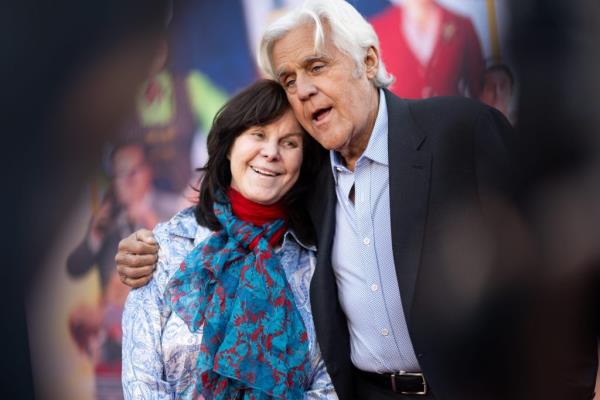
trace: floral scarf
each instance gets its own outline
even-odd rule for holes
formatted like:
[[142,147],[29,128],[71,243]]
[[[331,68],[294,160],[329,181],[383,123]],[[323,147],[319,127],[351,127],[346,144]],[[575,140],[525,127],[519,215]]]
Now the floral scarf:
[[309,361],[308,336],[278,256],[274,252],[269,240],[285,226],[285,220],[280,218],[258,227],[237,217],[231,212],[231,204],[214,202],[214,212],[223,228],[215,232],[192,250],[168,283],[165,296],[174,311],[185,321],[192,332],[203,331],[201,349],[196,365],[199,376],[196,392],[207,400],[227,400],[232,399],[259,400],[275,398],[288,399],[301,399],[308,383]]

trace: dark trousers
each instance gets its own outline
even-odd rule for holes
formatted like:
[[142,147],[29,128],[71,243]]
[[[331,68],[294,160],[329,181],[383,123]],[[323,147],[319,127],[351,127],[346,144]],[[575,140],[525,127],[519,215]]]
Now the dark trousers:
[[429,392],[425,395],[405,395],[398,393],[394,393],[391,388],[387,389],[365,380],[359,374],[355,374],[355,386],[357,395],[356,398],[362,400],[435,400],[435,398],[431,392]]

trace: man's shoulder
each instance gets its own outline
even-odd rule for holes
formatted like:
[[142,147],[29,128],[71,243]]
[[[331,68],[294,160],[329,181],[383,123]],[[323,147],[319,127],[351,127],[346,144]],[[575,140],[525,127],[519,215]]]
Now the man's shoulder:
[[411,118],[412,122],[427,135],[434,135],[438,132],[445,132],[449,130],[463,130],[472,128],[477,120],[481,116],[485,114],[495,115],[497,111],[479,101],[464,97],[456,96],[443,96],[426,99],[400,99],[400,104],[404,103],[403,105],[392,107],[391,112],[400,112],[400,107],[406,107],[407,109],[405,116]]
[[449,118],[460,116],[470,116],[475,115],[489,107],[477,100],[460,96],[441,96],[424,99],[404,99],[412,114],[423,115],[428,115],[437,114]]
[[441,144],[451,142],[455,144],[461,144],[468,145],[467,141],[471,140],[474,135],[487,137],[489,133],[496,132],[504,136],[511,136],[512,128],[504,116],[497,110],[476,100],[464,97],[454,96],[438,97],[417,100],[409,99],[401,99],[389,93],[388,98],[388,111],[390,115],[390,129],[411,129],[417,131],[423,137],[428,137],[427,142],[431,144]]

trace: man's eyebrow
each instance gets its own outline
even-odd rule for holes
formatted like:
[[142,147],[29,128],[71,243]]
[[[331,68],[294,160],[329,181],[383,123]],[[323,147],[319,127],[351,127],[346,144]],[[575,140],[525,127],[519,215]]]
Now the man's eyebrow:
[[[322,61],[327,60],[327,57],[323,54],[313,54],[315,55],[310,55],[303,58],[300,64],[303,67],[307,66],[316,61]],[[288,70],[284,67],[280,67],[276,72],[276,76],[277,80],[281,80],[282,77],[288,74]]]
[[302,62],[302,65],[307,65],[316,61],[322,61],[326,59],[326,56],[322,54],[314,54],[316,55],[311,55],[304,58]]
[[285,67],[280,67],[276,72],[276,80],[279,81],[280,81],[283,75],[284,77],[287,73],[287,71]]

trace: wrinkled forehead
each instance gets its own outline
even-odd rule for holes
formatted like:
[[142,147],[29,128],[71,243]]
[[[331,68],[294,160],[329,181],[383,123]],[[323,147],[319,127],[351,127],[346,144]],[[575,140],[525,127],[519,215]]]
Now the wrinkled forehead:
[[312,19],[306,19],[290,29],[278,39],[274,40],[271,47],[270,56],[271,66],[277,77],[280,67],[274,57],[274,50],[280,42],[287,39],[294,38],[296,42],[292,42],[293,45],[286,49],[296,62],[303,64],[307,64],[316,60],[323,59],[331,59],[339,55],[351,57],[349,52],[339,48],[336,42],[334,34],[331,30],[326,20],[322,21],[321,25],[317,25]]

